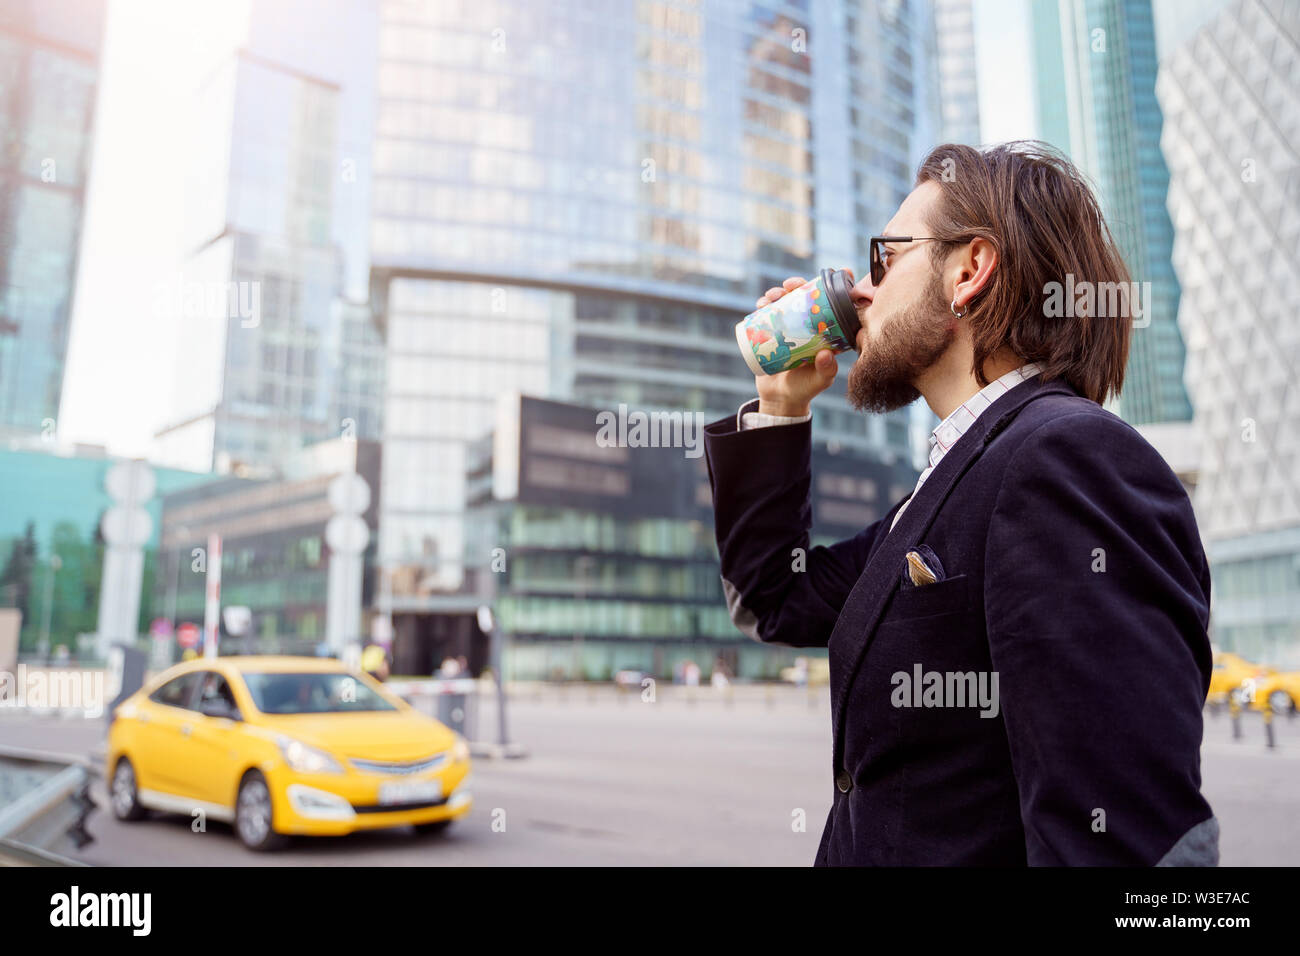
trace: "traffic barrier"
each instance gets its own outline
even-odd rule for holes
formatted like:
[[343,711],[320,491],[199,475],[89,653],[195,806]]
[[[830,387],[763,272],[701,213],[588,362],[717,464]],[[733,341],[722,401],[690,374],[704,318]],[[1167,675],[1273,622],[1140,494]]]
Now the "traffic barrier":
[[396,694],[418,709],[443,723],[469,740],[476,740],[479,732],[477,716],[479,681],[474,678],[429,678],[424,679],[390,680],[385,685],[387,689]]
[[87,817],[96,808],[88,793],[94,771],[89,762],[80,758],[4,746],[0,751],[0,795],[5,798],[0,813],[0,864],[8,861],[29,864],[34,861],[58,865],[81,865],[65,856],[68,851],[81,848],[93,840],[85,828]]

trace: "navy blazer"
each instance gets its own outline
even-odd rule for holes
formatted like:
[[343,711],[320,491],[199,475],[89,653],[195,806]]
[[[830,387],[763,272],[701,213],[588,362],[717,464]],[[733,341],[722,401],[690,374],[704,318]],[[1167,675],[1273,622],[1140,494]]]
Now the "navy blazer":
[[[1211,671],[1209,570],[1187,494],[1164,460],[1131,426],[1064,384],[1035,377],[999,396],[946,454],[890,531],[898,506],[850,540],[809,549],[811,423],[737,431],[735,415],[706,425],[705,440],[723,582],[733,622],[757,641],[828,649],[833,736],[833,801],[816,858],[817,865],[1218,865],[1218,824],[1200,790],[1201,717]],[[917,587],[906,574],[906,552],[920,548],[941,580]]]

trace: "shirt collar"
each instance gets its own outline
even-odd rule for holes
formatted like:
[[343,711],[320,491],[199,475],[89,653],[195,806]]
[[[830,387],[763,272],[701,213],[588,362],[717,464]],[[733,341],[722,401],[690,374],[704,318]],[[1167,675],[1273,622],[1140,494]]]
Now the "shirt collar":
[[937,466],[946,453],[966,432],[975,421],[995,400],[1015,386],[1041,372],[1043,368],[1037,363],[1031,362],[1000,376],[964,402],[934,429],[928,439],[930,448],[929,463],[931,467]]

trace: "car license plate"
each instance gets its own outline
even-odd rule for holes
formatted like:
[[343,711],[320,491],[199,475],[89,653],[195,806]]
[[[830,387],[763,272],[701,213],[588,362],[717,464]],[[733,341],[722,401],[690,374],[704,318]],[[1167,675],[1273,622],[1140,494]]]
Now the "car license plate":
[[421,802],[434,802],[442,798],[441,780],[428,780],[381,784],[379,790],[379,804],[399,804]]

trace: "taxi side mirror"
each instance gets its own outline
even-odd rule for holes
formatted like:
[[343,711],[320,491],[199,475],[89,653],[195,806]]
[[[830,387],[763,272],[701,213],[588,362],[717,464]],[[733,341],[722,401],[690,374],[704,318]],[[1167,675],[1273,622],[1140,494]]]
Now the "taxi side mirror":
[[234,720],[241,720],[238,710],[223,699],[215,698],[200,702],[199,710],[204,716]]

